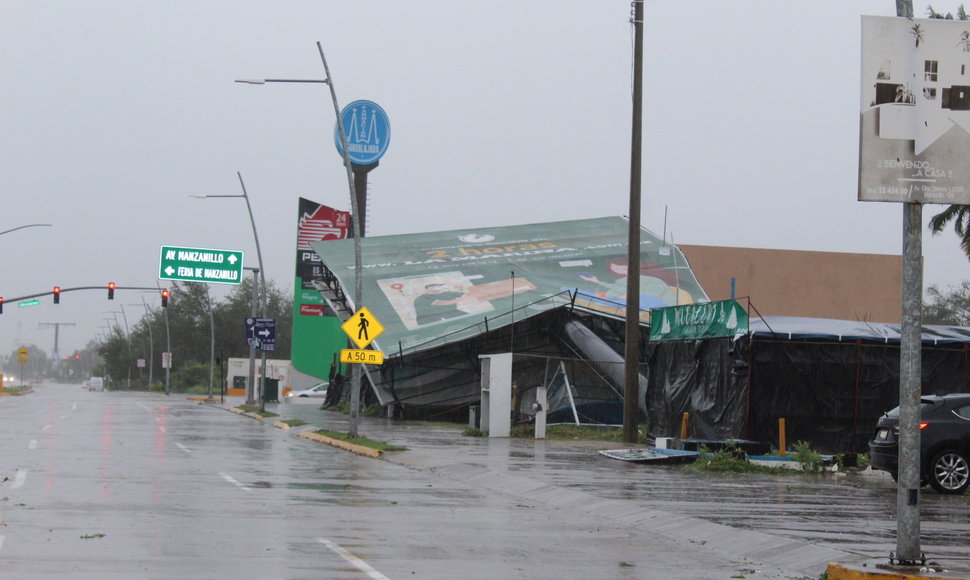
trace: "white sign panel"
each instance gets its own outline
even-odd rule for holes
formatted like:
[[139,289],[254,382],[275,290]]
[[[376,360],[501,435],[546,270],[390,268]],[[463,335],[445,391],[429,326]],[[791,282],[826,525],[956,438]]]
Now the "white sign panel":
[[970,151],[970,21],[862,16],[861,114],[860,125],[859,200],[956,204],[970,204],[970,165],[966,161]]

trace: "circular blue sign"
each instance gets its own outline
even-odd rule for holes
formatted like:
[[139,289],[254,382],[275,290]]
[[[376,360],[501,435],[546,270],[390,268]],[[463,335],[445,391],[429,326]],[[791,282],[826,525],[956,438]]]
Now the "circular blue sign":
[[[388,117],[382,108],[374,102],[363,100],[358,100],[347,105],[341,112],[341,117],[345,132],[348,145],[348,156],[351,162],[360,165],[368,165],[376,163],[386,151],[389,144],[391,132]],[[339,153],[343,157],[343,151],[339,130],[339,124],[336,124],[334,131],[335,144]]]

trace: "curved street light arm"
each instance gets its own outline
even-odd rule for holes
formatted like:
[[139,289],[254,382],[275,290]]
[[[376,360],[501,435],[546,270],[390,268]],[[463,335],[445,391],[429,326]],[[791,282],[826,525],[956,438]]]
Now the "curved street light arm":
[[52,227],[52,224],[28,224],[0,232],[0,235],[6,234],[15,231],[26,228],[35,227]]

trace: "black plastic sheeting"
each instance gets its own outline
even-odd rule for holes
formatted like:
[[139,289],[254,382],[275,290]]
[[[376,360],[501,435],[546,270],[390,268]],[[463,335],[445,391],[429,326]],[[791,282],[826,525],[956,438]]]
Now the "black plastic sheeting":
[[[899,343],[857,340],[819,339],[792,340],[751,334],[736,341],[728,338],[651,344],[648,348],[650,385],[647,398],[649,430],[655,436],[679,436],[683,412],[689,413],[688,437],[707,439],[739,438],[766,442],[778,447],[780,434],[779,419],[785,418],[785,440],[789,448],[804,440],[814,449],[826,453],[865,452],[877,420],[883,413],[899,405]],[[969,391],[968,343],[922,343],[922,392],[927,395]]]
[[[778,418],[786,418],[786,440],[790,446],[799,441],[806,441],[815,449],[831,453],[868,451],[868,444],[879,416],[899,405],[899,344],[881,344],[859,340],[843,342],[766,340],[755,338],[753,344],[753,359],[751,377],[751,415],[748,421],[748,438],[778,442]],[[928,345],[924,343],[922,351],[922,394],[939,394],[967,391],[967,344]]]
[[[752,321],[750,333],[738,339],[726,338],[650,343],[648,327],[641,327],[640,409],[651,436],[680,437],[683,414],[688,413],[688,438],[707,440],[744,439],[778,446],[780,419],[785,418],[785,438],[789,448],[804,440],[815,450],[826,453],[865,452],[878,417],[899,404],[899,325],[782,317]],[[622,419],[622,352],[624,321],[563,307],[531,316],[515,324],[514,412],[518,420],[528,420],[536,386],[544,384],[550,387],[550,420],[572,422],[574,403],[582,421],[616,423]],[[469,408],[480,400],[481,353],[508,352],[512,344],[509,326],[417,355],[390,358],[376,374],[375,388],[382,389],[392,401],[395,416],[466,420]],[[970,392],[970,329],[955,327],[925,327],[922,345],[922,393]],[[566,385],[561,376],[567,376],[574,398],[568,405],[555,393]]]
[[689,413],[689,436],[710,439],[739,438],[745,427],[747,405],[746,388],[747,375],[744,352],[739,352],[745,341],[735,341],[726,338],[688,341],[656,342],[647,344],[645,355],[649,375],[646,402],[649,432],[656,436],[680,436],[683,412]]

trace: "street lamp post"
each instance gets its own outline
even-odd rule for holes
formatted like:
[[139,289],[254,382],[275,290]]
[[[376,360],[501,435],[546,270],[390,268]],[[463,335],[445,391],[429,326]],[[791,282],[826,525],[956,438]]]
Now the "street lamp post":
[[111,311],[113,314],[122,313],[125,327],[125,334],[128,354],[126,362],[127,374],[127,380],[126,387],[129,391],[131,387],[130,381],[131,377],[131,345],[130,334],[126,314],[124,310],[124,306],[121,304],[121,311]]
[[[263,296],[262,307],[265,315],[266,290],[265,273],[257,230],[251,205],[241,173],[237,171],[237,175],[242,189],[242,194],[232,195],[228,194],[194,195],[190,197],[203,199],[208,198],[243,198],[246,204],[252,227],[257,254],[259,268],[253,274],[259,273],[261,292]],[[255,348],[252,344],[250,350],[250,383],[247,387],[247,404],[253,404],[254,387],[253,383]],[[263,378],[261,384],[265,383],[266,371],[266,356],[264,350],[262,356],[262,370]],[[260,388],[260,411],[265,410],[262,394],[262,388]],[[257,291],[254,283],[254,293]],[[253,317],[256,313],[254,308]]]
[[[148,374],[148,390],[151,390],[153,382],[153,364],[154,360],[153,345],[153,334],[151,320],[147,320],[146,325],[148,330],[149,340]],[[129,304],[129,306],[140,306],[144,307],[147,315],[152,313],[142,295],[142,304]]]
[[[362,306],[362,263],[360,239],[362,234],[359,207],[354,182],[352,163],[349,156],[348,142],[333,82],[321,43],[316,42],[323,66],[326,78],[322,79],[242,79],[235,81],[242,83],[260,85],[268,83],[305,83],[328,84],[337,122],[341,144],[343,160],[347,176],[351,205],[351,216],[354,233],[355,275],[354,302],[352,311],[358,309]],[[349,429],[349,434],[352,438],[357,436],[357,429],[361,381],[361,365],[354,364],[351,370],[351,403]]]

